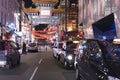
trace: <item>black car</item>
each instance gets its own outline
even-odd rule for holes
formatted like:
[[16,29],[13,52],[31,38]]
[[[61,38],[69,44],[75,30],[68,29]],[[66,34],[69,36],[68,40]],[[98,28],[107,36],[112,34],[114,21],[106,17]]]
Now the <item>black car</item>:
[[61,50],[59,58],[60,60],[64,65],[64,66],[66,70],[69,66],[70,67],[74,68],[75,62],[75,50],[77,46],[78,43],[77,43],[73,41],[65,41],[63,44],[62,50]]
[[19,50],[19,48],[15,42],[8,40],[0,40],[0,66],[2,67],[11,68],[15,67],[15,66],[20,64],[20,60],[21,56]]
[[83,46],[82,50],[83,49],[82,53],[77,54],[76,61],[77,59],[76,75],[76,80],[120,80],[120,44],[113,43],[113,41],[109,40],[108,41],[104,40],[105,41],[97,40],[93,40],[91,39],[86,40],[86,43],[82,44],[78,44]]

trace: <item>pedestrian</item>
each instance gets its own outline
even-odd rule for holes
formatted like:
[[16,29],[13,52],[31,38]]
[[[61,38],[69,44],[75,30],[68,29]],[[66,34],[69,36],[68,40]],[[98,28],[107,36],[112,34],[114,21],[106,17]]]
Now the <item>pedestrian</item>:
[[41,52],[41,45],[39,45],[39,49]]
[[27,54],[26,49],[26,44],[23,40],[22,51],[22,53],[25,54]]
[[46,52],[47,50],[47,44],[46,46]]
[[19,42],[16,42],[17,48],[21,48],[20,47],[18,43]]

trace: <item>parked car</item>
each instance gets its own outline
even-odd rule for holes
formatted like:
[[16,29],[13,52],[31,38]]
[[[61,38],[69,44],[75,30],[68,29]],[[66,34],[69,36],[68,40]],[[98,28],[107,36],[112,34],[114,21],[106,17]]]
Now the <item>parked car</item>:
[[60,61],[64,64],[64,68],[67,69],[69,67],[70,67],[74,68],[75,62],[75,54],[76,56],[75,52],[78,42],[77,43],[74,41],[65,41],[63,44],[61,53],[60,54]]
[[75,61],[74,68],[76,68],[77,62],[77,58],[79,53],[79,58],[81,56],[83,52],[83,48],[86,47],[82,44],[86,43],[86,40],[85,39],[81,39],[78,44],[76,49],[75,52],[76,56],[75,54]]
[[76,75],[76,80],[120,80],[120,68],[119,70],[120,66],[120,44],[113,43],[113,41],[99,40],[95,40],[89,39],[83,44],[78,44],[82,46],[83,46],[83,50],[82,52],[77,54],[76,61],[77,59]]
[[63,42],[56,42],[55,44],[54,42],[53,52],[53,56],[58,60],[60,60],[60,52],[62,49]]
[[29,43],[27,46],[27,52],[34,51],[38,52],[38,47],[37,43]]
[[20,58],[21,56],[18,50],[19,50],[19,49],[16,44],[15,42],[8,40],[0,40],[0,66],[2,67],[13,68],[15,66],[20,64]]

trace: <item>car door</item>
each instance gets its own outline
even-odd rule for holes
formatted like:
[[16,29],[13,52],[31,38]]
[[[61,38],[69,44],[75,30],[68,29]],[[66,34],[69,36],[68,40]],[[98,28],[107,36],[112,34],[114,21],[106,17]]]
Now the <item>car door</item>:
[[19,58],[20,54],[17,47],[16,43],[12,41],[10,41],[10,45],[11,49],[12,53],[11,51],[12,57],[15,62],[16,64],[16,62]]
[[92,44],[91,48],[92,48],[90,56],[90,60],[92,65],[96,68],[98,68],[100,65],[101,67],[101,65],[103,61],[102,57],[102,53],[98,43],[96,42],[98,41],[92,41],[91,44]]
[[84,47],[83,48],[83,53],[82,54],[78,54],[77,57],[78,57],[77,60],[78,64],[77,62],[77,66],[79,70],[79,72],[82,78],[82,80],[97,80],[96,71],[95,73],[94,69],[92,69],[91,65],[89,63],[89,55],[91,52],[90,53],[90,48],[89,43],[83,44]]
[[109,75],[113,76],[114,77],[120,78],[120,68],[119,70],[120,66],[120,45],[119,44],[115,44],[109,43],[109,45],[107,47],[107,52],[108,52],[110,53],[106,54],[106,63],[108,66],[109,71]]

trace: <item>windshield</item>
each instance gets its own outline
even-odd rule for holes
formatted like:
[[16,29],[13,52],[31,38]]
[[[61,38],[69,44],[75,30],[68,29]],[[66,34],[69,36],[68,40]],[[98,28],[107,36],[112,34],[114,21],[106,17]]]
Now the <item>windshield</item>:
[[69,50],[73,51],[77,46],[77,44],[75,43],[67,43],[66,48],[68,50]]
[[111,51],[110,56],[114,59],[120,59],[120,44],[116,44],[110,43],[108,46],[110,53]]
[[30,42],[29,46],[33,47],[37,45],[35,43],[31,43]]
[[62,48],[63,43],[59,43],[58,47],[61,48]]

